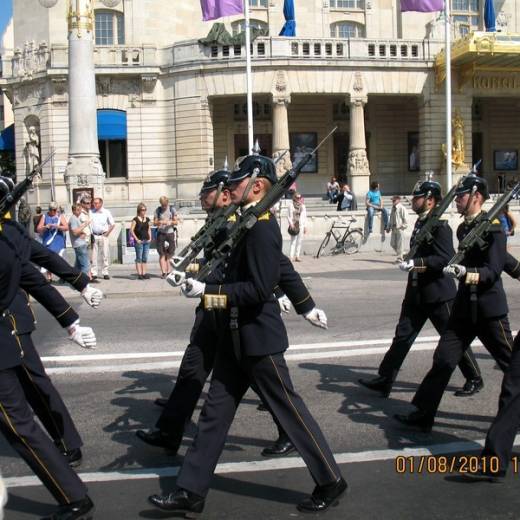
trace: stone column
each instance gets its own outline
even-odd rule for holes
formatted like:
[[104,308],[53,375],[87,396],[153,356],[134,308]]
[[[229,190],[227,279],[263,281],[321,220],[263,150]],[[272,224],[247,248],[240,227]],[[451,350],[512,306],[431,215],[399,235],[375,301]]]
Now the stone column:
[[366,152],[366,143],[364,119],[364,106],[366,103],[366,98],[351,98],[350,105],[350,139],[348,161],[348,175],[349,183],[353,192],[357,194],[358,197],[363,196],[368,191],[370,175],[369,164]]
[[275,160],[285,153],[284,158],[277,163],[277,173],[280,177],[286,170],[291,168],[290,147],[288,116],[287,106],[290,102],[290,97],[273,97],[272,145],[273,149],[273,159]]
[[94,187],[95,196],[103,196],[104,174],[99,158],[97,127],[97,114],[95,72],[93,53],[93,0],[77,0],[69,3],[68,20],[68,38],[69,46],[68,53],[69,75],[69,155],[65,175],[65,180],[71,194],[74,187]]

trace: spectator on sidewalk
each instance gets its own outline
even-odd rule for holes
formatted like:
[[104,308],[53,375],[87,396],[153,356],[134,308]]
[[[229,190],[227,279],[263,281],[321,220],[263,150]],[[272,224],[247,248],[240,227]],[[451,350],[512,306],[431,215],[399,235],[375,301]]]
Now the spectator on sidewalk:
[[173,205],[169,205],[169,200],[165,195],[159,198],[160,206],[156,209],[154,217],[154,225],[157,226],[157,249],[159,256],[159,261],[162,279],[166,277],[172,269],[169,261],[175,253],[177,228],[178,221],[176,211]]
[[337,198],[337,211],[346,211],[344,210],[353,211],[357,211],[357,201],[355,195],[351,190],[348,184],[344,184],[342,188],[340,193]]
[[101,251],[103,264],[102,271],[102,275],[105,280],[110,280],[109,269],[110,257],[109,237],[115,226],[114,220],[110,211],[103,206],[103,198],[97,197],[93,199],[94,208],[90,212],[92,239],[92,263],[91,268],[92,278],[95,279],[98,277],[98,261],[99,251]]
[[403,245],[404,231],[408,225],[408,217],[407,212],[401,202],[401,197],[395,194],[392,198],[392,207],[390,217],[390,229],[391,233],[390,242],[391,247],[395,250],[397,256],[396,263],[399,263],[403,261]]
[[516,225],[516,221],[513,216],[509,209],[509,205],[506,205],[498,217],[499,219],[505,234],[507,238],[514,235]]
[[81,221],[82,207],[79,203],[72,205],[72,215],[69,221],[69,231],[71,243],[75,253],[75,267],[80,270],[88,276],[90,275],[89,244],[87,240],[90,240],[90,230],[87,234],[84,230],[89,228],[90,223],[90,219]]
[[[41,216],[39,223],[37,227],[37,232],[40,234],[42,243],[45,247],[63,257],[63,255],[66,245],[65,232],[68,231],[68,225],[64,215],[58,211],[58,205],[55,201],[51,201],[49,204],[47,213]],[[52,273],[41,267],[41,273],[47,273],[47,278],[49,282],[52,281]]]
[[35,240],[36,240],[41,243],[41,236],[38,234],[37,229],[42,216],[42,209],[39,205],[35,209],[35,213],[33,217],[32,216],[33,226],[33,233]]
[[301,193],[295,192],[292,199],[292,203],[288,207],[288,232],[291,237],[290,248],[290,257],[291,261],[301,262],[300,255],[304,235],[306,231],[306,222],[307,218],[306,213],[306,208]]
[[340,187],[335,177],[331,177],[331,179],[327,184],[327,191],[326,195],[328,200],[330,204],[336,203],[340,191]]
[[151,231],[150,220],[146,215],[147,208],[144,203],[140,203],[137,207],[137,214],[131,222],[130,233],[134,240],[136,256],[136,270],[138,279],[149,279],[150,277],[147,272],[147,262],[151,239]]
[[365,200],[367,211],[368,234],[372,233],[374,215],[376,211],[381,213],[384,229],[387,230],[388,228],[389,215],[387,209],[383,207],[383,201],[377,180],[370,183],[370,190],[367,192]]

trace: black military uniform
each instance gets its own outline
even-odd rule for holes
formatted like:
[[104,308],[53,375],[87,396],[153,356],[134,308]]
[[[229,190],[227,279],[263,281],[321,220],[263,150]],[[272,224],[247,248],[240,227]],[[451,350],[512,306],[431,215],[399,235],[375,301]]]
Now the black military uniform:
[[[347,486],[321,431],[300,397],[294,390],[283,354],[288,346],[288,338],[273,291],[279,280],[282,239],[278,224],[270,212],[265,212],[232,252],[225,273],[225,283],[216,285],[206,284],[203,299],[221,307],[223,316],[229,327],[220,338],[208,395],[200,416],[197,435],[186,455],[177,480],[178,491],[169,495],[149,497],[152,503],[164,510],[198,512],[202,510],[211,479],[237,408],[247,389],[254,384],[306,463],[317,485],[312,496],[298,505],[302,510],[315,512],[327,509],[345,490]],[[240,163],[231,176],[230,183],[239,182],[254,172],[274,183],[276,179],[274,164],[269,159],[250,155]],[[236,320],[230,317],[238,313]]]
[[[457,286],[453,280],[443,275],[442,270],[454,255],[452,231],[447,221],[441,221],[432,233],[433,240],[420,246],[413,258],[414,267],[409,274],[404,300],[393,340],[379,367],[379,377],[372,379],[359,379],[360,383],[368,388],[382,392],[383,396],[388,396],[398,373],[411,347],[427,320],[431,321],[440,335],[446,330]],[[483,385],[479,367],[471,348],[467,348],[458,365],[467,381],[463,390],[457,391],[456,395],[470,395],[481,389]],[[416,187],[412,193],[414,197],[432,197],[438,202],[441,198],[441,187],[437,182],[425,181]],[[417,220],[412,234],[410,247],[415,247],[415,238],[428,218],[428,213],[424,212]]]
[[[25,354],[22,361],[23,367],[27,374],[27,383],[24,387],[28,401],[36,414],[53,440],[72,465],[78,465],[81,459],[80,449],[83,443],[63,400],[46,373],[38,353],[31,339],[31,334],[35,329],[36,321],[26,291],[19,290],[9,310],[16,321],[19,339]],[[80,292],[89,284],[89,277],[70,265],[58,255],[31,239],[30,258],[31,262],[46,269],[69,283]],[[32,296],[48,310],[64,328],[71,326],[79,317],[58,291],[49,284],[33,289]],[[7,220],[3,222],[3,233],[10,238],[18,233],[25,234],[25,230],[14,221]]]
[[[501,274],[506,263],[506,238],[498,221],[493,225],[486,238],[487,248],[473,247],[466,255],[462,263],[466,268],[466,275],[460,279],[458,289],[446,331],[442,334],[434,355],[432,367],[421,384],[412,402],[419,410],[408,415],[396,415],[399,421],[409,425],[418,426],[427,431],[432,427],[434,418],[446,387],[456,365],[475,337],[479,338],[503,371],[507,368],[510,361],[513,342],[507,315],[508,311],[506,296],[502,287]],[[458,195],[468,192],[474,188],[488,198],[487,184],[484,179],[469,175],[457,190]],[[456,232],[460,242],[472,228],[476,220],[466,218]]]
[[29,263],[30,253],[30,245],[28,240],[20,234],[7,237],[5,233],[0,232],[0,305],[0,337],[2,352],[0,359],[0,429],[14,449],[21,455],[62,507],[52,518],[80,518],[73,513],[92,510],[93,505],[87,495],[87,488],[69,466],[67,461],[37,424],[26,399],[27,373],[23,366],[22,360],[25,354],[16,327],[16,321],[9,309],[16,296],[19,286],[31,294],[47,284],[43,276]]
[[[139,430],[135,433],[140,439],[150,444],[166,447],[176,453],[182,440],[185,425],[191,418],[201,394],[205,383],[213,368],[216,351],[216,339],[219,335],[219,317],[216,310],[204,310],[202,303],[195,311],[195,321],[190,336],[190,342],[182,359],[175,385],[156,424],[158,430],[150,432]],[[298,314],[306,314],[315,307],[315,303],[292,264],[286,256],[282,254],[280,262],[280,280],[273,292],[278,299],[286,293]],[[279,431],[279,437],[274,446],[266,449],[265,455],[285,455],[294,450],[274,416],[273,417]],[[203,185],[201,192],[213,190],[222,182],[227,181],[230,172],[226,170],[218,170],[209,176]],[[223,283],[225,274],[220,266],[210,276],[206,282],[212,284]],[[216,241],[217,245],[228,235],[225,230]],[[233,217],[231,225],[237,220]]]

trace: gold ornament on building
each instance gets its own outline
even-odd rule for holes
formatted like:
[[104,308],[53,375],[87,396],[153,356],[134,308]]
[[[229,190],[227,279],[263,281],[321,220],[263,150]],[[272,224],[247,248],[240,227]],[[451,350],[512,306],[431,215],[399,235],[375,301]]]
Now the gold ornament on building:
[[[451,163],[458,167],[463,166],[465,161],[465,151],[464,128],[464,122],[459,110],[457,109],[452,120],[452,154]],[[446,144],[442,144],[442,151],[445,157],[447,156]]]
[[81,37],[81,31],[84,30],[88,33],[93,32],[94,24],[93,4],[91,0],[68,0],[68,13],[67,17],[68,25],[68,31],[71,32],[77,28],[78,33],[78,37]]

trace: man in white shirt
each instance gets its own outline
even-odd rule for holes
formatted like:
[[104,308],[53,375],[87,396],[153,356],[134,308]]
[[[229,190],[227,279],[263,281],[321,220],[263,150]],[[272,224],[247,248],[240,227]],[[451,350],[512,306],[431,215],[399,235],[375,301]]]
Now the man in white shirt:
[[93,240],[92,247],[92,260],[91,269],[92,279],[96,279],[98,274],[98,258],[99,250],[102,251],[103,266],[102,271],[103,278],[106,280],[110,279],[109,272],[110,257],[109,240],[109,236],[115,226],[113,217],[110,211],[103,207],[103,199],[98,197],[93,199],[93,204],[94,208],[91,212],[90,216],[91,220],[91,228]]

